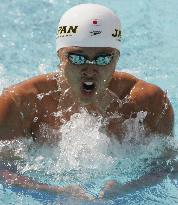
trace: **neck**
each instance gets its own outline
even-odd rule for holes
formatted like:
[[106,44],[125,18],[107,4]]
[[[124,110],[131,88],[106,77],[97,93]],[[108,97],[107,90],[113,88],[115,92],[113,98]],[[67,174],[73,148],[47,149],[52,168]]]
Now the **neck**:
[[79,111],[82,106],[88,113],[92,113],[101,115],[105,116],[107,110],[114,101],[116,101],[122,104],[121,101],[118,96],[114,93],[108,88],[107,88],[100,94],[98,96],[95,102],[91,103],[92,104],[83,105],[81,104],[79,99],[76,98],[71,89],[71,88],[66,81],[66,80],[63,75],[61,75],[59,80],[58,81],[58,88],[61,89],[61,95],[66,98],[67,98],[68,103],[65,104],[65,106],[75,106],[75,110],[77,111],[77,110]]
[[113,102],[116,102],[120,104],[120,106],[122,106],[122,102],[121,101],[117,95],[107,88],[97,99],[95,103],[90,104],[82,106],[80,107],[83,107],[90,113],[100,114],[104,116],[105,116],[108,109]]

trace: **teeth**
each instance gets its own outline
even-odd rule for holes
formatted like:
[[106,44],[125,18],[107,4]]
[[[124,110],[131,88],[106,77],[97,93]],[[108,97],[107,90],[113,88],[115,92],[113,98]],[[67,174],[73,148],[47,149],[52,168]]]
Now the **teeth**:
[[93,85],[93,82],[86,81],[88,82],[84,82],[84,84],[89,85]]

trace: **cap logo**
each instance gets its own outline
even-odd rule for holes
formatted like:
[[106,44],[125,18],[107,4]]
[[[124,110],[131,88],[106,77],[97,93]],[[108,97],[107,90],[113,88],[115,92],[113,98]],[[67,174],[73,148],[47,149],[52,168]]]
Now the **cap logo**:
[[117,29],[115,29],[114,33],[112,35],[115,39],[116,37],[118,41],[121,41],[121,30]]
[[102,31],[97,31],[93,30],[95,31],[90,31],[91,36],[94,36],[102,33]]
[[93,24],[96,25],[97,24],[97,20],[93,20]]
[[101,20],[99,19],[92,19],[92,25],[95,26],[101,26]]
[[102,33],[101,29],[97,26],[101,26],[101,20],[99,19],[91,19],[90,22],[90,32],[89,30],[90,36],[95,36]]
[[78,26],[59,26],[57,32],[57,37],[60,37],[73,36],[71,35],[77,33]]

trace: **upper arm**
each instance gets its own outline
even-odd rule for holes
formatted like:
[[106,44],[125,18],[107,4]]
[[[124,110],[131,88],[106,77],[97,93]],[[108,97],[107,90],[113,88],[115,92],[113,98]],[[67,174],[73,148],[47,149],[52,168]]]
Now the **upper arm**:
[[3,140],[9,140],[26,135],[30,128],[32,112],[31,107],[32,109],[32,103],[28,103],[31,102],[28,100],[32,99],[32,95],[29,94],[29,91],[28,86],[26,86],[22,84],[23,85],[17,85],[6,90],[2,94],[0,97],[0,139]]
[[155,124],[157,128],[158,132],[167,135],[173,135],[174,119],[174,113],[173,108],[166,94],[166,93],[162,92],[160,96],[160,108],[156,116],[155,123]]
[[16,104],[8,93],[6,93],[0,96],[0,139],[6,140],[15,138],[15,136],[22,134],[21,132],[21,128],[22,124],[20,114],[18,108]]
[[131,92],[131,97],[134,102],[135,102],[137,109],[137,111],[146,111],[147,115],[145,119],[145,124],[151,131],[156,133],[165,135],[169,135],[173,134],[174,118],[174,114],[172,106],[168,98],[166,93],[158,87],[154,85],[147,83],[143,81],[138,81],[138,82],[134,87]]
[[56,80],[57,77],[55,73],[50,74],[38,76],[28,80],[22,82],[14,86],[12,86],[8,89],[4,91],[0,97],[0,139],[12,139],[18,137],[23,136],[30,132],[32,127],[34,116],[37,116],[40,120],[42,103],[43,102],[38,99],[37,95],[41,93],[48,93],[49,91],[57,89]]

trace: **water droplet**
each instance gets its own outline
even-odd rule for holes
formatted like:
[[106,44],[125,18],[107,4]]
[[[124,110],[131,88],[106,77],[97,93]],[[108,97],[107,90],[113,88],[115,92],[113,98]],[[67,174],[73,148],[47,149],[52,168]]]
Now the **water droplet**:
[[33,122],[37,122],[38,118],[39,117],[35,117],[33,120]]

